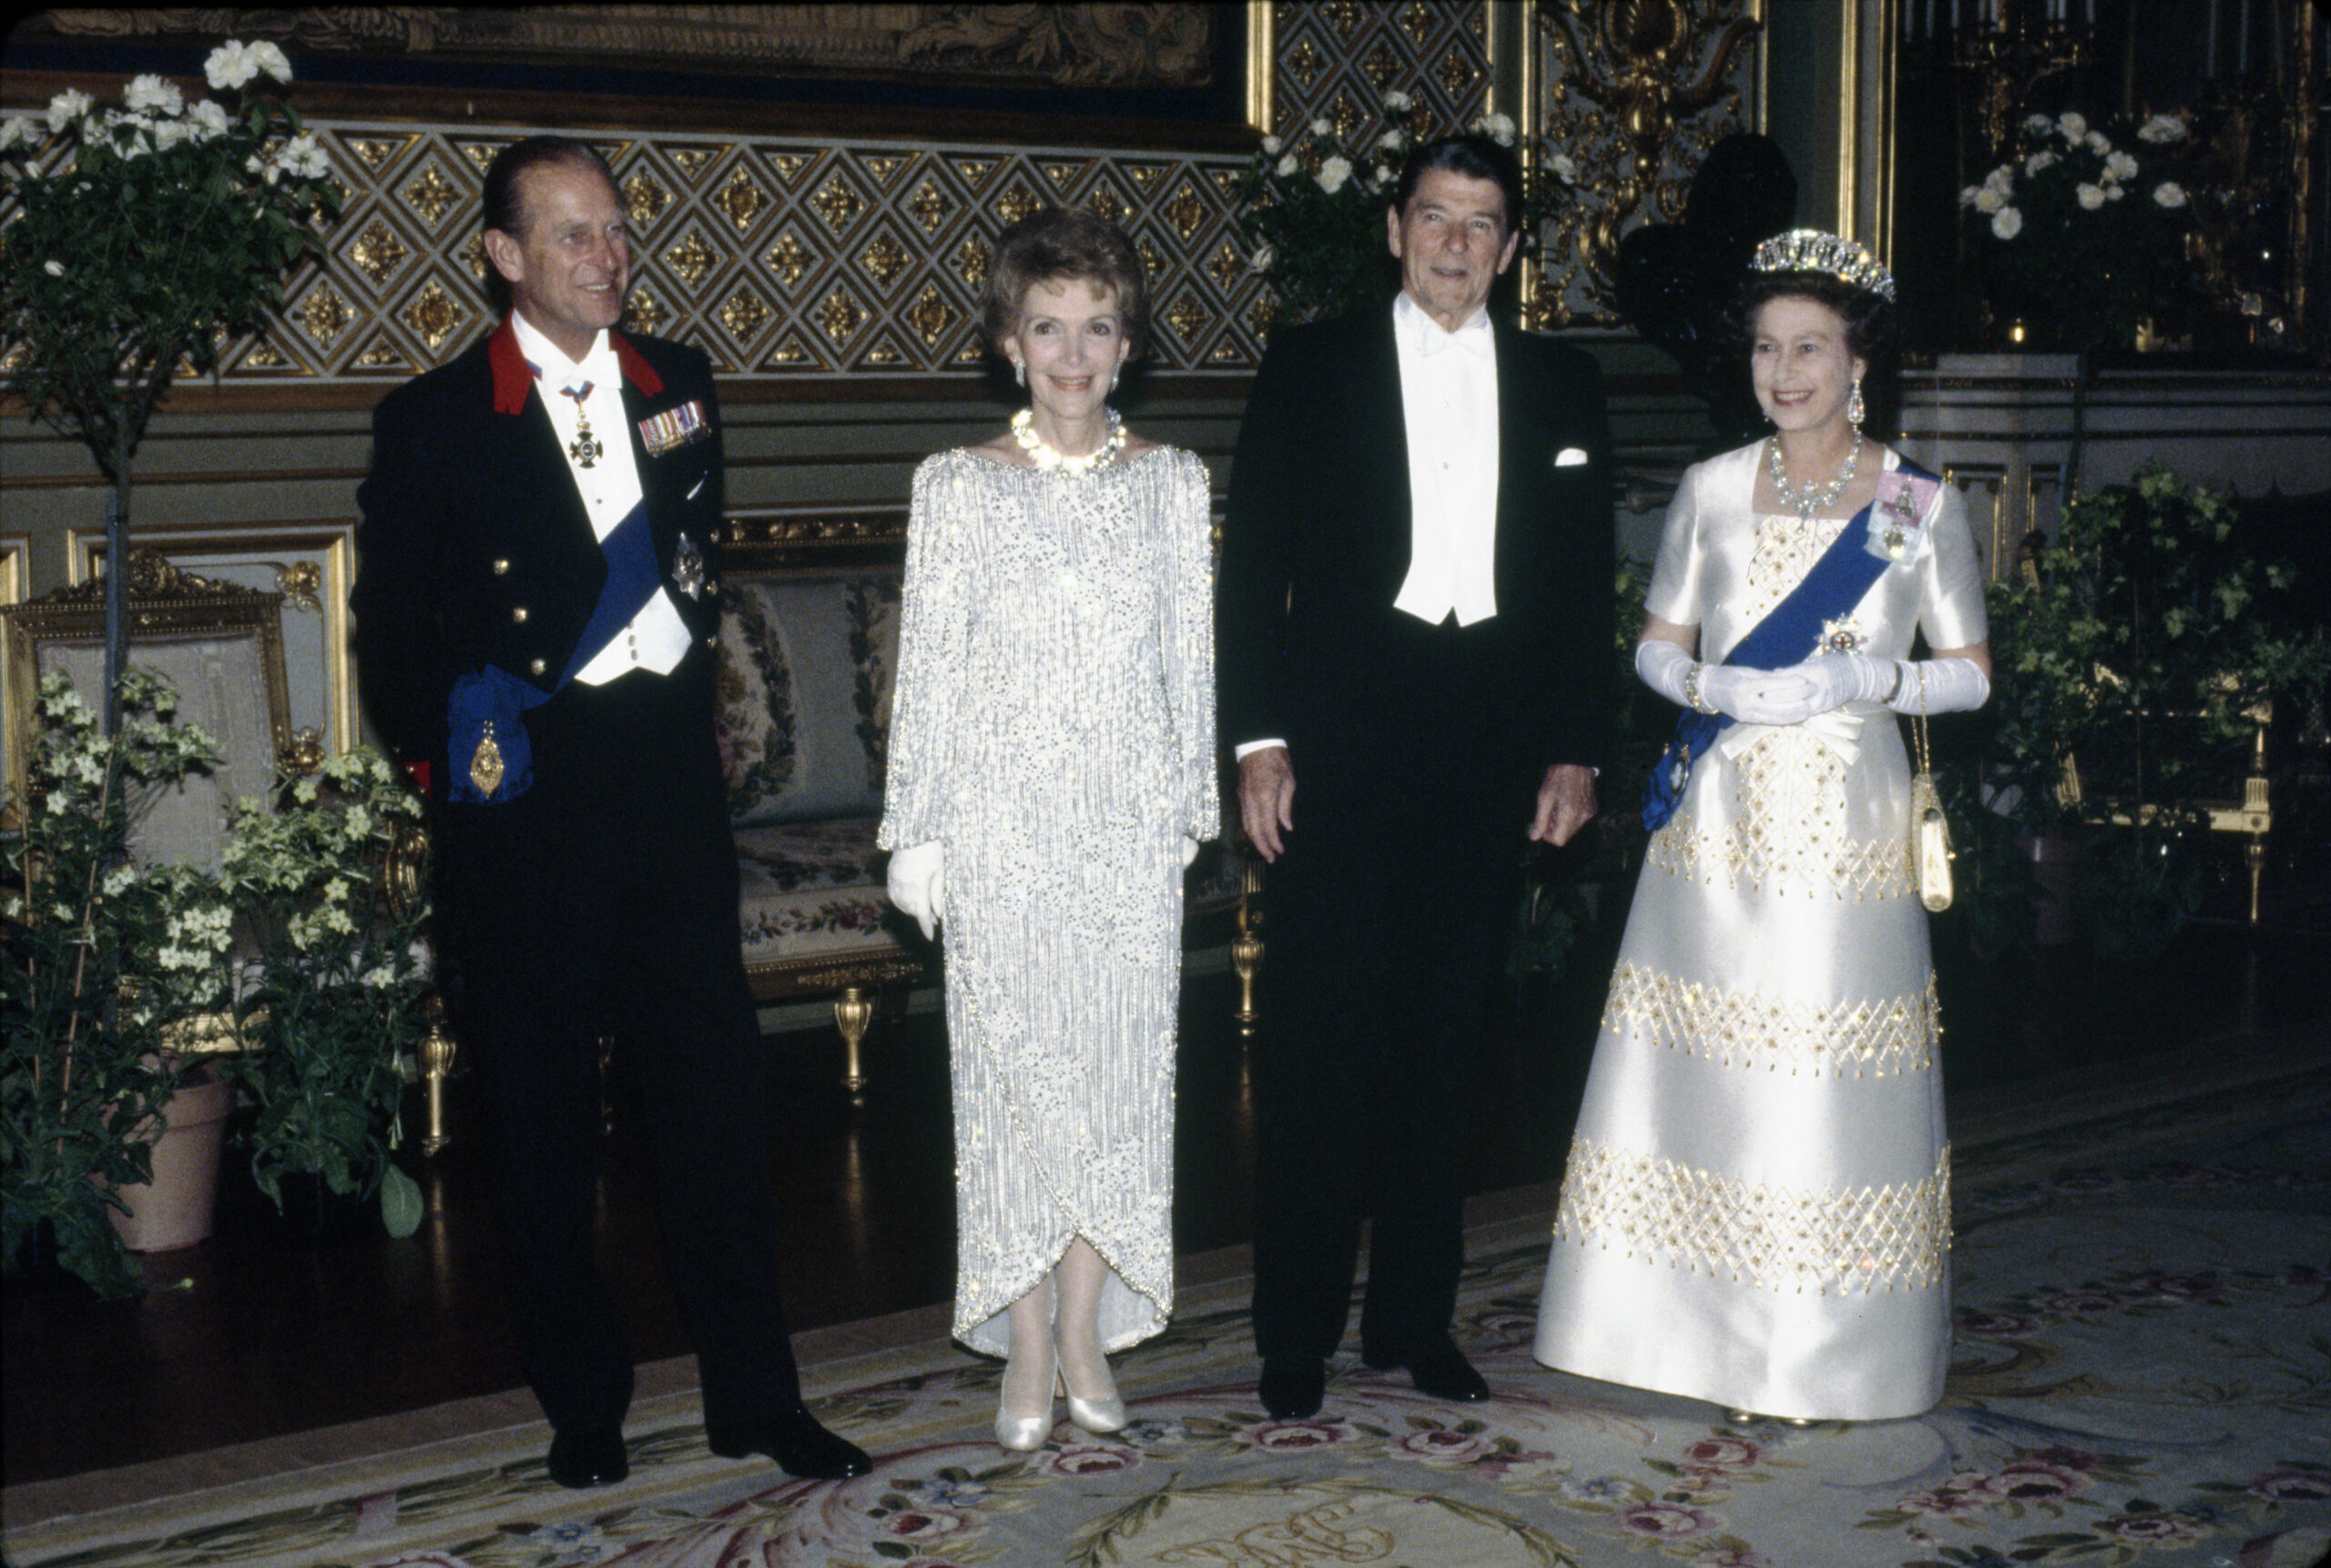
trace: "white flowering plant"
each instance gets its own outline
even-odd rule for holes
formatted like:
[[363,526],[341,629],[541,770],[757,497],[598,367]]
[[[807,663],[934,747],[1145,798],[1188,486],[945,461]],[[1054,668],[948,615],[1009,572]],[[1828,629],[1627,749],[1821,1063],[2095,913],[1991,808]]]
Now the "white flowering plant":
[[127,1134],[151,1110],[167,1122],[169,1097],[194,1065],[172,1048],[175,1026],[225,1005],[230,990],[229,909],[219,883],[197,867],[143,867],[127,852],[142,800],[218,760],[215,742],[200,728],[172,722],[177,696],[163,677],[134,667],[123,677],[124,722],[111,737],[62,674],[45,676],[37,691],[38,725],[0,838],[0,947],[5,947],[8,1001],[0,1032],[0,1200],[7,1256],[13,1267],[38,1227],[52,1227],[57,1261],[107,1299],[137,1294],[143,1278],[107,1217],[120,1187],[151,1179],[150,1142]]
[[[1411,97],[1397,91],[1385,94],[1380,115],[1386,127],[1368,145],[1345,147],[1326,117],[1316,117],[1287,137],[1267,136],[1239,179],[1237,229],[1252,270],[1262,275],[1272,295],[1265,328],[1337,315],[1379,292],[1393,270],[1385,239],[1384,211],[1396,188],[1402,163],[1416,141],[1427,138]],[[1524,251],[1529,249],[1552,196],[1549,179],[1567,183],[1576,178],[1566,158],[1557,158],[1549,171],[1525,170]],[[1480,116],[1465,129],[1513,148],[1518,131],[1510,116]]]
[[422,1033],[422,1006],[432,982],[421,937],[426,901],[400,893],[401,872],[418,872],[412,853],[423,808],[403,775],[377,752],[361,747],[327,759],[321,773],[285,779],[273,804],[247,797],[235,809],[221,881],[246,929],[249,960],[234,1006],[247,1050],[229,1068],[258,1109],[247,1140],[258,1185],[280,1208],[285,1174],[311,1173],[333,1192],[356,1197],[379,1194],[392,1233],[408,1234],[418,1218],[418,1188],[388,1158],[397,1138],[404,1054]]
[[[127,559],[132,461],[154,408],[183,365],[213,372],[226,346],[280,304],[288,270],[321,248],[315,222],[338,217],[343,197],[321,145],[279,96],[291,67],[276,44],[228,42],[208,56],[206,79],[225,99],[190,98],[177,82],[151,74],[133,77],[114,107],[76,88],[56,94],[44,115],[8,117],[0,126],[0,365],[36,418],[84,443],[112,488],[107,558]],[[118,645],[109,649],[108,679],[121,662]]]
[[2176,115],[2154,114],[2118,136],[2073,111],[2056,116],[2031,115],[2022,122],[2019,152],[1960,193],[1986,271],[1995,316],[2022,321],[2034,341],[2078,349],[2133,346],[2142,321],[2164,314],[2190,280],[2184,239],[2192,228],[2192,193],[2183,175],[2190,132],[2184,120]]

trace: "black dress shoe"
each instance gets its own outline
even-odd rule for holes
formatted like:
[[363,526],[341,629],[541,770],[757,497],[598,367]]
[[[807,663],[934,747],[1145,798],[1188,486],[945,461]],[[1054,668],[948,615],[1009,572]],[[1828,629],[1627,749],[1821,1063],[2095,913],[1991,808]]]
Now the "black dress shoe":
[[1433,1399],[1454,1402],[1479,1402],[1491,1396],[1487,1382],[1447,1336],[1401,1351],[1363,1349],[1363,1359],[1369,1366],[1381,1371],[1406,1368],[1417,1390]]
[[620,1427],[592,1427],[555,1431],[546,1457],[549,1478],[564,1488],[580,1490],[612,1484],[625,1481],[628,1472],[627,1454]]
[[1323,1406],[1326,1362],[1315,1356],[1265,1358],[1258,1383],[1258,1396],[1267,1413],[1275,1420],[1285,1420],[1307,1418],[1317,1414]]
[[707,1428],[707,1444],[714,1455],[735,1459],[758,1452],[769,1458],[789,1475],[801,1479],[842,1480],[870,1473],[871,1460],[862,1450],[822,1427],[804,1408],[781,1420],[732,1428]]

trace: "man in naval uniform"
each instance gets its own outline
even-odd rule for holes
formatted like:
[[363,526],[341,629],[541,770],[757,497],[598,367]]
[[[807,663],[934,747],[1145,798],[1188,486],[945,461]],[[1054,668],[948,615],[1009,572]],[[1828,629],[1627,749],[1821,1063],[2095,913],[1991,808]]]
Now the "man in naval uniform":
[[373,466],[360,493],[356,645],[369,715],[432,793],[439,950],[457,1030],[480,1064],[496,1144],[494,1182],[517,1341],[525,1373],[553,1428],[549,1474],[569,1488],[617,1482],[628,1472],[621,1427],[634,1383],[631,1353],[592,1252],[600,1115],[596,1041],[612,1020],[636,1048],[667,1257],[698,1355],[707,1445],[728,1458],[762,1452],[794,1476],[840,1478],[866,1472],[867,1455],[819,1425],[804,1408],[779,1301],[765,1069],[739,950],[736,866],[712,715],[724,464],[709,361],[693,348],[616,332],[629,275],[623,213],[611,171],[586,143],[542,135],[503,150],[484,179],[483,246],[512,309],[485,341],[390,394],[375,414]]

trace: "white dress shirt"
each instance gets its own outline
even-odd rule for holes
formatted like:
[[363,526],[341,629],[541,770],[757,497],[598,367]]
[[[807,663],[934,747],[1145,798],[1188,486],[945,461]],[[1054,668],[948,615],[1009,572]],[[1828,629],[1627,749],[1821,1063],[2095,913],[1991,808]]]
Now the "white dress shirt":
[[1470,626],[1495,616],[1494,560],[1499,452],[1498,405],[1494,338],[1486,309],[1478,311],[1454,332],[1446,331],[1403,291],[1393,306],[1410,468],[1412,515],[1411,566],[1394,606],[1431,625],[1454,615],[1460,626]]
[[[1495,521],[1499,451],[1494,336],[1485,307],[1451,333],[1445,331],[1403,291],[1395,299],[1393,313],[1411,489],[1411,566],[1393,606],[1436,626],[1454,614],[1461,626],[1494,616]],[[1237,744],[1236,759],[1286,742],[1276,738]]]
[[[606,331],[600,331],[580,364],[573,361],[519,313],[512,313],[518,346],[536,378],[536,384],[597,538],[604,541],[644,497],[620,385],[620,367]],[[663,675],[677,666],[693,640],[667,591],[662,585],[632,621],[574,677],[584,684],[601,685],[635,667]],[[598,450],[592,466],[584,468],[573,448],[585,414]],[[570,394],[589,388],[580,400]]]

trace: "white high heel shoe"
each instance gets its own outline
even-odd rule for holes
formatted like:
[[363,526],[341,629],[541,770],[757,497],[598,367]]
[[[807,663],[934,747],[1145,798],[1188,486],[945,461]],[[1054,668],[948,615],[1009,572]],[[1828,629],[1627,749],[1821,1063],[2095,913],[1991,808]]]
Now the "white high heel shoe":
[[[1018,1416],[1012,1413],[1008,1403],[1001,1403],[993,1429],[998,1443],[1006,1450],[1025,1452],[1039,1449],[1049,1437],[1054,1426],[1052,1396],[1060,1380],[1056,1363],[1048,1369],[1042,1386],[1044,1390],[1044,1408],[1040,1415]],[[1007,1360],[1005,1377],[1010,1376],[1010,1364]],[[1052,1346],[1047,1342],[1046,1350],[1052,1354]]]
[[[1060,1383],[1072,1420],[1082,1429],[1095,1434],[1109,1434],[1122,1430],[1129,1421],[1125,1407],[1111,1379],[1107,1396],[1087,1400],[1067,1385],[1065,1362],[1055,1347],[1054,1355]],[[1108,1378],[1106,1360],[1104,1357],[1102,1363],[1104,1379]]]

